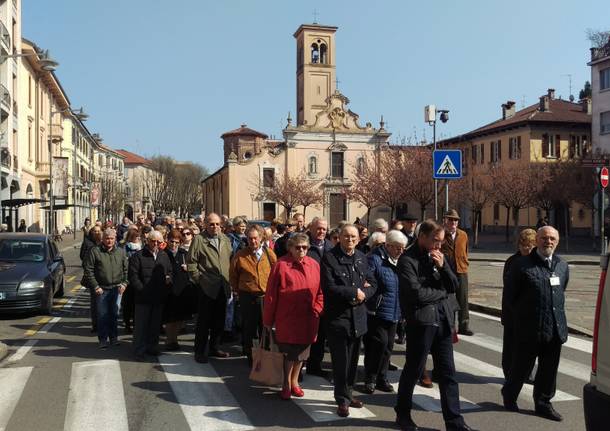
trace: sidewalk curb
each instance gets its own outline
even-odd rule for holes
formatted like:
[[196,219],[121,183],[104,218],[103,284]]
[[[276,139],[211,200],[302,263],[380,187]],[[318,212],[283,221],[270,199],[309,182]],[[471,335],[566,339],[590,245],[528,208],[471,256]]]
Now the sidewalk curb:
[[[480,312],[491,315],[497,317],[501,317],[501,310],[497,307],[469,302],[469,307],[471,310]],[[585,328],[572,324],[568,324],[568,332],[572,334],[582,335],[593,338],[593,332]]]
[[5,343],[1,342],[0,343],[0,361],[1,361],[7,356],[8,352],[8,347]]
[[[572,260],[566,262],[570,265],[578,265],[595,266],[599,266],[599,261],[588,261]],[[475,262],[493,262],[504,263],[505,261],[506,260],[495,258],[474,258],[470,257],[468,261]]]

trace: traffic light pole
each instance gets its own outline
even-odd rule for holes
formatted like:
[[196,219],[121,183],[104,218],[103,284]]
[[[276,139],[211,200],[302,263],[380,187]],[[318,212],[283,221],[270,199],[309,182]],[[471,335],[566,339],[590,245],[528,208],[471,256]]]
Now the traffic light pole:
[[[438,214],[438,180],[434,178],[434,202],[435,216],[435,220],[439,221]],[[432,124],[433,128],[433,139],[434,151],[436,151],[436,119],[435,119]]]

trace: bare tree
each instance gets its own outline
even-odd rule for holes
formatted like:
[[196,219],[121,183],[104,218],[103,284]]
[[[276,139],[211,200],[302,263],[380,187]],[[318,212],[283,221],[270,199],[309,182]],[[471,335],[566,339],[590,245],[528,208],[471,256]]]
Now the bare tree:
[[527,165],[515,165],[511,166],[501,165],[492,168],[490,173],[492,189],[495,202],[504,206],[507,210],[507,218],[505,234],[507,243],[510,240],[509,235],[509,216],[512,211],[514,226],[513,236],[518,236],[520,210],[529,207],[531,203],[534,190],[534,179],[531,166]]
[[590,28],[586,30],[587,39],[591,42],[593,48],[602,48],[606,46],[610,41],[610,31],[605,31],[595,30]]
[[203,199],[201,187],[201,182],[208,174],[207,169],[200,165],[195,163],[188,162],[175,165],[175,178],[170,182],[174,184],[174,188],[172,209],[178,212],[181,217],[185,217],[190,214],[200,211],[203,204]]
[[374,156],[366,155],[361,163],[353,166],[354,172],[354,182],[347,192],[347,197],[352,200],[357,202],[367,209],[366,220],[368,225],[370,218],[370,213],[372,209],[381,205],[379,183],[386,181],[380,177],[375,161]]
[[491,199],[492,190],[488,175],[472,175],[453,181],[451,184],[455,192],[451,195],[455,198],[454,207],[458,203],[463,203],[467,205],[472,213],[473,223],[474,247],[478,247],[481,214],[483,209]]
[[420,205],[421,213],[421,220],[426,219],[426,210],[434,200],[434,182],[431,175],[432,169],[432,152],[430,148],[421,146],[423,147],[408,147],[403,154],[405,163],[402,164],[401,175],[399,181],[399,190],[401,194],[402,201],[415,201]]
[[307,179],[305,175],[303,174],[296,179],[301,180],[301,184],[298,199],[299,203],[303,208],[303,215],[305,218],[306,211],[309,206],[318,206],[323,205],[324,199],[324,195],[322,190],[320,187],[320,181],[311,180]]
[[252,190],[255,195],[255,200],[267,200],[275,202],[285,209],[285,220],[288,222],[294,208],[301,205],[301,198],[300,194],[303,180],[301,176],[291,176],[284,174],[284,175],[275,175],[273,187],[264,187],[259,178],[256,177],[251,180],[251,186]]
[[156,156],[151,159],[149,167],[150,169],[149,177],[145,183],[145,187],[153,207],[155,211],[171,211],[174,203],[174,196],[175,190],[174,185],[176,173],[175,161],[170,156]]

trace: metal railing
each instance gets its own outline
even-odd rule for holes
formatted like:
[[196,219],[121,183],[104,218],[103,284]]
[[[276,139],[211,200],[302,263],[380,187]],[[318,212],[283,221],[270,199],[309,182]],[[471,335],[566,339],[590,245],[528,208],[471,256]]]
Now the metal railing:
[[18,169],[19,164],[18,160],[18,156],[17,155],[13,155],[13,167],[12,165],[13,171],[17,171]]
[[11,157],[10,152],[5,148],[1,150],[0,151],[0,165],[3,167],[9,168],[10,167],[10,163]]
[[9,91],[4,85],[0,84],[0,103],[5,107],[7,111],[10,110],[11,104],[11,96]]
[[5,46],[7,51],[11,51],[10,50],[11,43],[10,34],[8,30],[2,21],[0,21],[0,42],[4,43]]

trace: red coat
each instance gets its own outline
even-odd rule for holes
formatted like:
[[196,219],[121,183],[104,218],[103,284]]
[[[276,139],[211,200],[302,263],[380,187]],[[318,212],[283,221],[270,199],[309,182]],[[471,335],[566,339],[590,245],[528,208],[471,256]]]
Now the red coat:
[[323,309],[323,296],[320,284],[320,268],[318,263],[307,255],[304,259],[302,264],[295,260],[289,254],[278,260],[273,269],[268,282],[264,302],[264,310],[263,321],[266,326],[275,326],[276,332],[276,339],[277,343],[300,344],[312,344],[316,339],[318,331],[319,319]]

